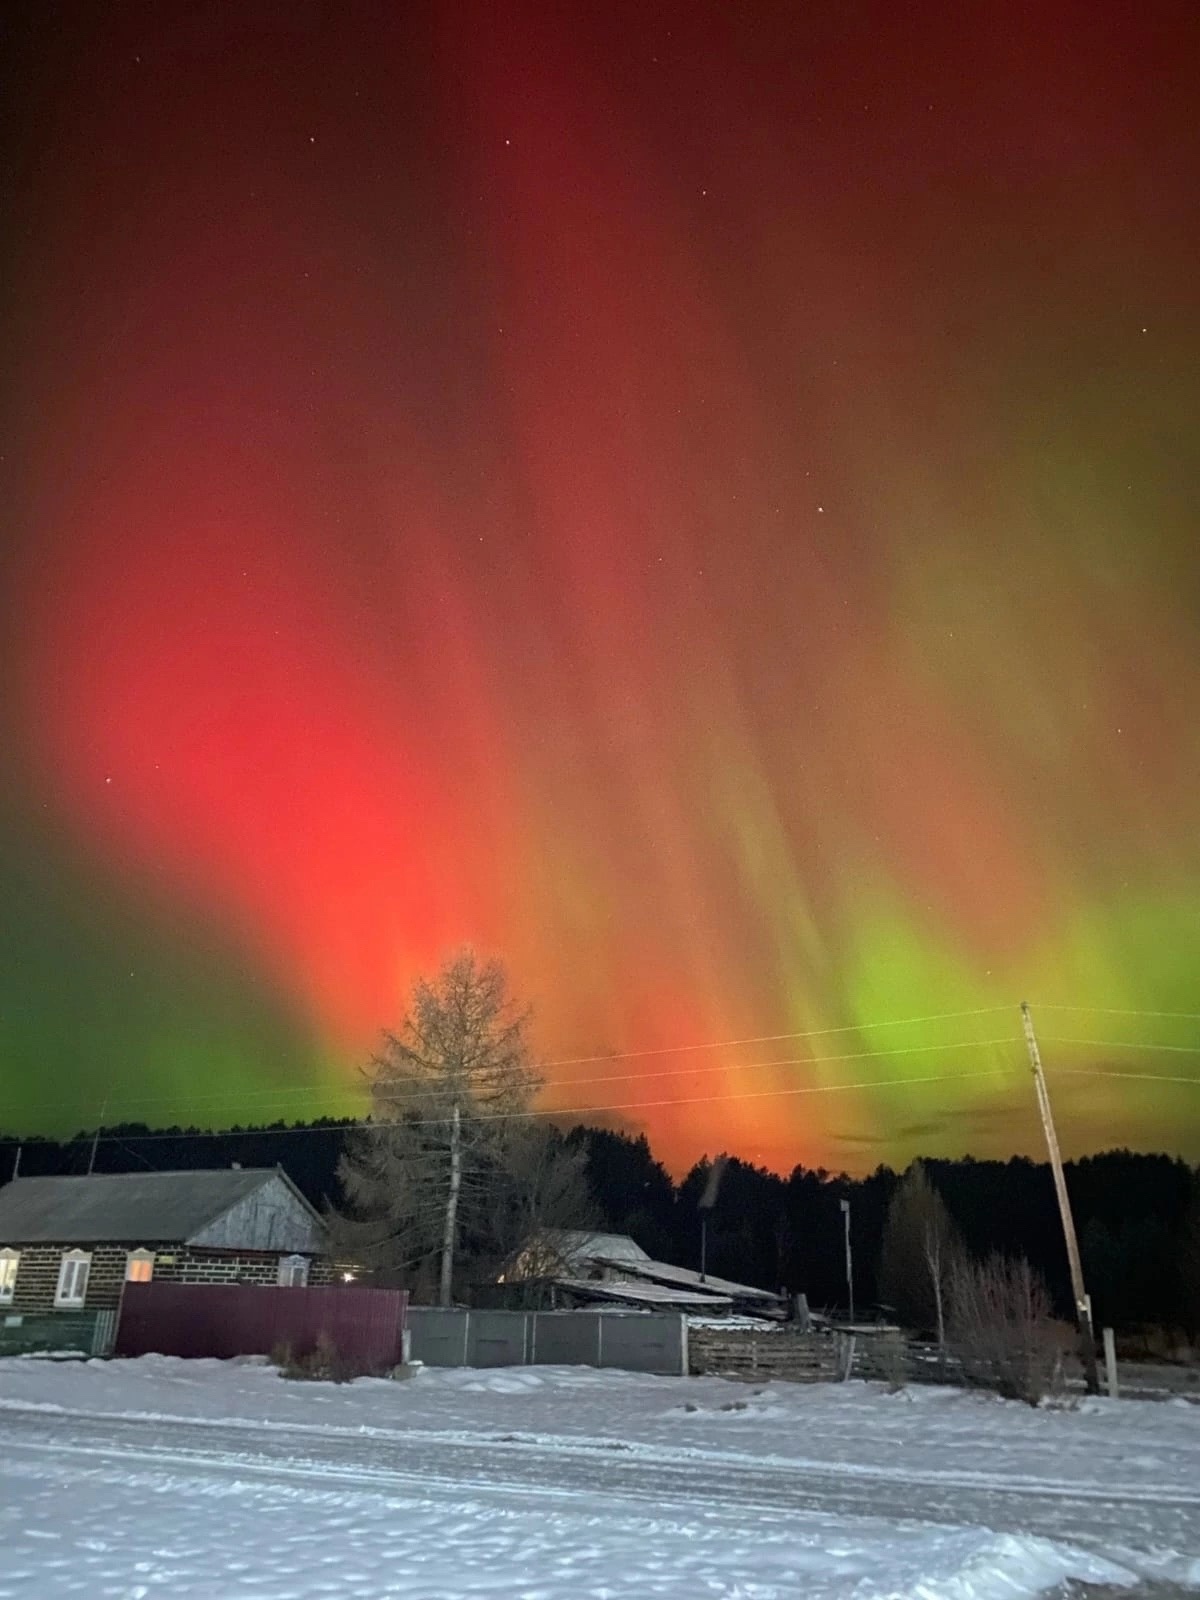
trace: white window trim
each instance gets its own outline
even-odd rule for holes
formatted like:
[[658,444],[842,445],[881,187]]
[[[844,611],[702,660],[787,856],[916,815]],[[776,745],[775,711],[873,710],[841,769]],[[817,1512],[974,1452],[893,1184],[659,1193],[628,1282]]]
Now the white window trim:
[[[91,1252],[75,1249],[62,1255],[54,1302],[55,1308],[81,1308],[85,1303],[92,1259]],[[78,1293],[67,1294],[66,1289],[69,1282],[78,1285]],[[82,1271],[74,1270],[82,1267]]]
[[[156,1256],[154,1251],[143,1248],[138,1248],[127,1252],[125,1271],[125,1281],[149,1282],[153,1279]],[[144,1277],[133,1279],[131,1270],[135,1263],[147,1262],[151,1271]]]
[[[7,1305],[12,1304],[21,1255],[21,1251],[8,1247],[0,1249],[0,1304]],[[11,1262],[11,1273],[7,1270]]]
[[[279,1257],[277,1281],[280,1287],[307,1287],[310,1263],[308,1257],[298,1254]],[[297,1268],[301,1269],[300,1281],[296,1283],[295,1274]]]

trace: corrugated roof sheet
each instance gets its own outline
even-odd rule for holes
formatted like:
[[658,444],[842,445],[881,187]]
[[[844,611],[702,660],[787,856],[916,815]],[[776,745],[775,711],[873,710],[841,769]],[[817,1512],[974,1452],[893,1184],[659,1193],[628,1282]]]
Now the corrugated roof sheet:
[[610,1281],[559,1279],[560,1286],[582,1295],[627,1304],[681,1310],[700,1306],[710,1310],[731,1306],[732,1302],[728,1297],[717,1294],[692,1293],[647,1281]]
[[185,1242],[210,1222],[279,1175],[275,1168],[133,1173],[114,1175],[18,1178],[0,1189],[0,1246],[36,1243]]
[[649,1261],[648,1255],[630,1236],[586,1230],[546,1230],[544,1241],[566,1261],[575,1264],[602,1257],[623,1264],[630,1261]]
[[691,1288],[700,1292],[728,1295],[741,1300],[759,1301],[766,1305],[778,1303],[779,1297],[773,1292],[706,1274],[702,1281],[697,1271],[645,1258],[640,1260],[613,1257],[597,1252],[595,1260],[638,1277],[668,1285]]

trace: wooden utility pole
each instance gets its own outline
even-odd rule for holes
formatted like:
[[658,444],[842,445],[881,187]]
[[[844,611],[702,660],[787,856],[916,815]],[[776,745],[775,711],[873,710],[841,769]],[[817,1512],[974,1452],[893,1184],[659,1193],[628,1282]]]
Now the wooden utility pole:
[[1021,1002],[1021,1011],[1025,1038],[1036,1087],[1039,1108],[1051,1165],[1069,1263],[1072,1289],[1080,1335],[1086,1387],[1089,1394],[1099,1394],[1100,1388],[1090,1299],[1085,1290],[1078,1244],[1053,1117],[1040,1054],[1028,1002]]
[[88,1177],[93,1174],[98,1151],[98,1146],[101,1136],[107,1108],[107,1096],[101,1106],[99,1120],[91,1146],[87,1173]]
[[851,1241],[851,1207],[849,1199],[843,1198],[840,1202],[840,1208],[844,1218],[844,1236],[846,1273],[849,1307],[849,1322],[853,1325],[855,1318],[853,1263]]

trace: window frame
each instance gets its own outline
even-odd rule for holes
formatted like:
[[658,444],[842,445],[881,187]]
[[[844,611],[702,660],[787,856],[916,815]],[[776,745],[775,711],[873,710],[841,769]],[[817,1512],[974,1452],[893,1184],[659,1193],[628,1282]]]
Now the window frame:
[[[146,1283],[153,1280],[156,1261],[156,1252],[143,1247],[139,1247],[127,1252],[123,1282],[127,1283],[134,1282]],[[136,1265],[140,1265],[144,1263],[149,1268],[144,1276],[133,1276],[131,1269]]]
[[[308,1280],[311,1263],[307,1256],[297,1253],[279,1257],[277,1272],[277,1283],[279,1287],[294,1288],[308,1288]],[[295,1276],[298,1268],[302,1272],[298,1282]]]
[[[85,1251],[77,1247],[63,1253],[60,1260],[59,1273],[54,1296],[55,1309],[82,1309],[85,1304],[93,1256],[91,1251]],[[78,1281],[78,1291],[69,1295],[65,1291],[69,1275],[72,1285]]]
[[18,1248],[6,1247],[0,1248],[0,1305],[8,1306],[13,1303],[22,1252]]

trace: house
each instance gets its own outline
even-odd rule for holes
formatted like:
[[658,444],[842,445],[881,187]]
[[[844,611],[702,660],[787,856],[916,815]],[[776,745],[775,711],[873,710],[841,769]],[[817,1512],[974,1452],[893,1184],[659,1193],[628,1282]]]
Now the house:
[[619,1306],[631,1309],[678,1311],[694,1315],[720,1316],[735,1313],[777,1317],[783,1314],[782,1298],[773,1292],[652,1259],[630,1236],[574,1230],[549,1230],[519,1253],[493,1290],[481,1298],[492,1304],[537,1304],[554,1308]]
[[322,1218],[281,1169],[235,1169],[54,1177],[19,1177],[0,1190],[0,1310],[32,1314],[59,1311],[95,1311],[117,1306],[124,1282],[155,1279],[191,1284],[236,1283],[295,1286],[332,1282],[335,1275]]

